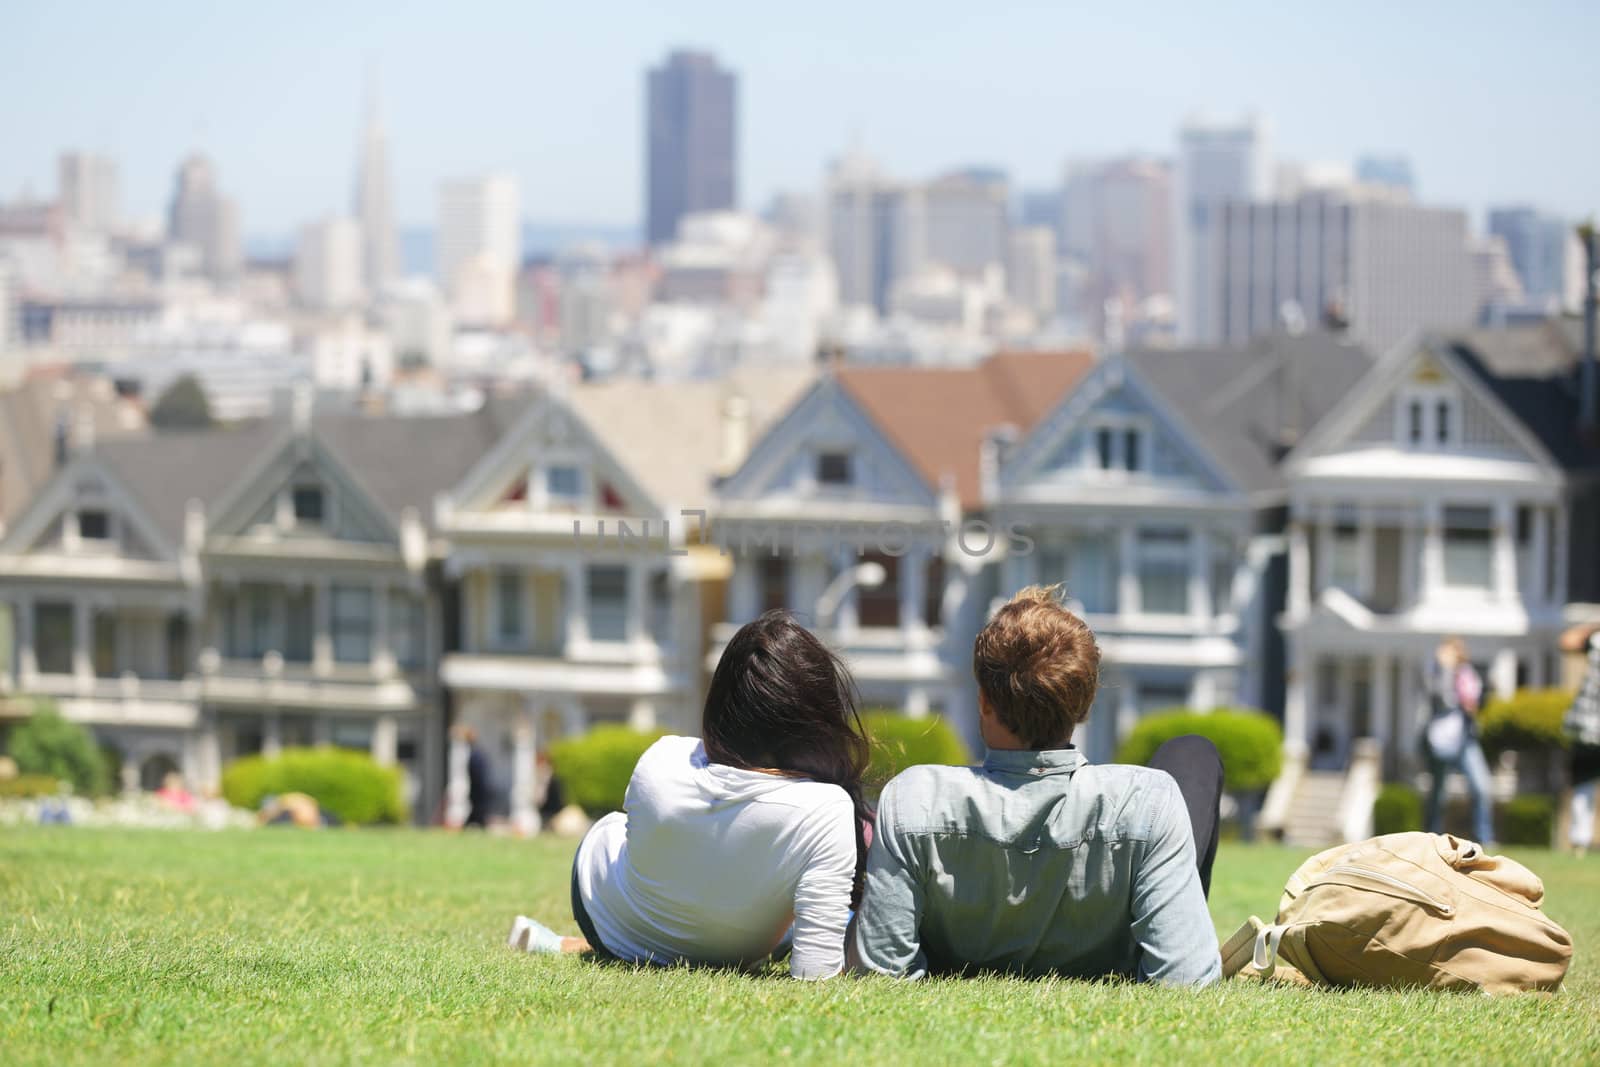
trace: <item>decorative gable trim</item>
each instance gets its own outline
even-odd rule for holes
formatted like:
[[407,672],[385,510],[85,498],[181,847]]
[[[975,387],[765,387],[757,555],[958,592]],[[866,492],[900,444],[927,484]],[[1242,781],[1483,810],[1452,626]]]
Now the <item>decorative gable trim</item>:
[[1042,466],[1068,444],[1072,436],[1093,418],[1097,406],[1112,393],[1123,390],[1149,413],[1139,417],[1152,425],[1144,447],[1148,457],[1153,458],[1157,433],[1170,437],[1210,484],[1211,491],[1239,495],[1243,490],[1192,435],[1187,426],[1142,379],[1134,367],[1119,355],[1112,355],[1091,370],[1008,456],[1001,468],[997,487],[985,487],[1002,496],[1024,488],[1038,479]]
[[[522,492],[531,496],[543,490],[531,482],[531,471],[551,466],[588,466],[589,481],[584,498],[593,506],[589,514],[617,509],[607,504],[629,504],[650,515],[663,515],[663,505],[648,492],[575,408],[553,394],[541,391],[494,446],[469,469],[459,482],[435,501],[436,512],[442,523],[448,514],[492,509],[520,479],[529,479]],[[602,500],[607,488],[621,500]]]
[[[912,499],[893,502],[935,508],[940,500],[938,487],[930,485],[919,469],[833,374],[824,374],[755,444],[739,467],[719,483],[718,494],[723,500],[754,501],[778,492],[773,488],[796,455],[838,449],[867,454],[888,476],[886,485]],[[881,499],[858,494],[817,495],[818,502],[863,503],[886,503]],[[819,423],[834,423],[832,436],[819,438],[814,429]]]
[[[348,519],[363,529],[374,531],[380,543],[399,543],[400,532],[384,510],[375,502],[348,468],[331,449],[316,438],[313,431],[309,433],[290,431],[281,436],[262,455],[230,493],[220,499],[207,517],[207,538],[247,536],[254,526],[252,519],[273,503],[302,466],[312,465],[338,496],[337,508],[341,521]],[[328,539],[338,540],[337,532],[329,530]]]
[[91,451],[74,457],[48,481],[0,540],[0,552],[22,556],[33,551],[39,538],[45,534],[53,523],[78,504],[77,488],[82,479],[91,476],[99,480],[109,497],[107,509],[114,512],[130,526],[141,542],[165,561],[178,561],[180,547],[163,534],[125,483]]
[[[1459,389],[1467,401],[1492,418],[1495,427],[1545,471],[1559,477],[1562,470],[1541,442],[1509,411],[1491,389],[1463,364],[1448,344],[1437,336],[1415,333],[1389,350],[1350,392],[1299,443],[1284,460],[1285,471],[1292,476],[1301,472],[1306,462],[1348,443],[1378,443],[1374,435],[1388,429],[1393,431],[1384,442],[1398,445],[1402,441],[1401,420],[1409,416],[1398,402],[1401,393],[1411,384],[1433,396],[1451,388]],[[1465,405],[1454,414],[1458,424],[1468,410]],[[1417,367],[1419,357],[1430,361],[1424,368]]]

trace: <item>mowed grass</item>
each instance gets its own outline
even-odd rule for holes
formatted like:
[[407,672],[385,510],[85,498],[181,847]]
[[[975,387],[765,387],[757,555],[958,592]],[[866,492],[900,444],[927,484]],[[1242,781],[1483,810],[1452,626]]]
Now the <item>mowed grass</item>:
[[[796,1062],[881,1064],[1134,1062],[1193,1063],[1600,1062],[1600,976],[1590,952],[1600,938],[1600,856],[1583,861],[1543,852],[1515,852],[1547,881],[1547,910],[1573,934],[1578,954],[1560,995],[1503,998],[1415,993],[1308,991],[1238,982],[1196,992],[1105,983],[990,978],[901,983],[875,978],[797,984],[776,968],[764,975],[604,966],[573,958],[526,957],[501,946],[510,918],[521,910],[571,931],[567,897],[571,842],[507,840],[406,831],[273,831],[215,834],[41,828],[0,831],[0,1064],[196,1062],[221,1067],[258,1063]],[[1219,931],[1229,933],[1251,912],[1270,917],[1284,879],[1306,853],[1269,847],[1225,846],[1218,860],[1211,908]]]

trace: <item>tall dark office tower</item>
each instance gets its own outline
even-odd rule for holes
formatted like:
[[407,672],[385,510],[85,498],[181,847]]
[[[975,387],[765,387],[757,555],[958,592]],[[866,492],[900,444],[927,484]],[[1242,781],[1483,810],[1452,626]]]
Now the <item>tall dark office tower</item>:
[[646,233],[651,245],[672,241],[682,216],[693,212],[733,209],[737,200],[736,121],[737,78],[734,73],[720,67],[710,53],[675,50],[662,65],[647,72],[647,152]]

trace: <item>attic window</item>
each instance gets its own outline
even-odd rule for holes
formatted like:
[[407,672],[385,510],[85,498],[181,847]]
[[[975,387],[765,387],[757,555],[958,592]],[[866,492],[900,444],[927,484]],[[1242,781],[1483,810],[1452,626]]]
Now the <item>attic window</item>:
[[1449,385],[1430,385],[1414,386],[1406,390],[1399,398],[1398,424],[1396,428],[1396,437],[1400,442],[1413,448],[1447,448],[1459,442],[1461,431],[1460,397]]
[[78,517],[79,534],[82,539],[89,540],[106,541],[111,539],[110,516],[105,510],[79,510]]
[[546,486],[547,494],[552,503],[576,504],[582,495],[582,473],[576,466],[562,465],[546,468]]
[[325,517],[325,493],[319,486],[301,486],[295,488],[292,493],[293,511],[296,522],[304,524],[321,524]]
[[818,484],[832,486],[847,486],[853,483],[850,453],[833,451],[819,453],[817,457],[816,478]]

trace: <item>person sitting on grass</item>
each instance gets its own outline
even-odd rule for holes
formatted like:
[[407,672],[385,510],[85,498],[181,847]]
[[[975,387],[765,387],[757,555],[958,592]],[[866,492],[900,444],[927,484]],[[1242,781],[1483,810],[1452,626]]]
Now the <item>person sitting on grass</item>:
[[1073,732],[1088,716],[1098,685],[1099,650],[1087,624],[1060,605],[1053,590],[1031,586],[1003,606],[977,637],[974,658],[987,760],[979,767],[914,766],[891,780],[880,796],[863,897],[850,941],[850,961],[857,970],[914,978],[929,973],[998,972],[1092,978],[1116,976],[1198,986],[1220,978],[1219,948],[1206,900],[1216,845],[1223,770],[1217,751],[1207,739],[1190,736],[1166,742],[1147,767],[1089,765],[1072,743]]
[[851,680],[841,661],[787,614],[773,610],[740,629],[727,645],[714,672],[704,708],[701,739],[670,736],[655,742],[639,759],[626,790],[625,809],[599,819],[577,848],[570,899],[581,938],[560,936],[525,916],[516,917],[508,944],[532,952],[592,952],[596,957],[662,964],[760,965],[791,937],[790,974],[801,979],[827,978],[843,970],[845,928],[859,896],[870,816],[861,783],[870,755]]

